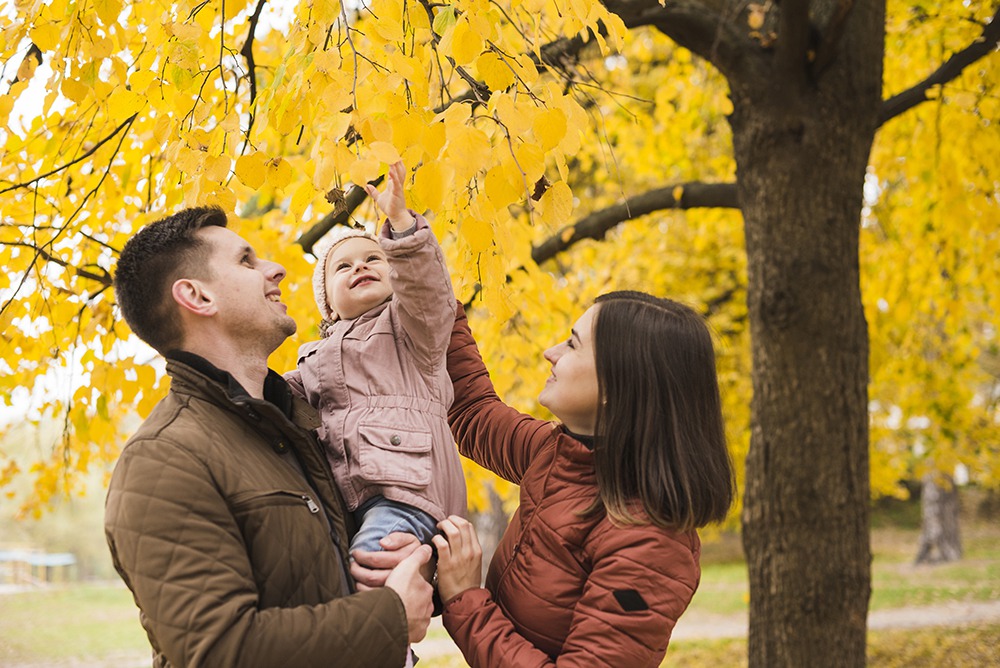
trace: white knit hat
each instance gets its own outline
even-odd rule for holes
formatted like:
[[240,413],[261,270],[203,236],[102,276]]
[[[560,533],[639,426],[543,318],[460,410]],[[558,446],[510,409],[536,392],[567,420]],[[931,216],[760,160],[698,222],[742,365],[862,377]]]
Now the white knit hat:
[[328,257],[332,250],[342,242],[350,238],[361,237],[370,239],[378,244],[378,239],[367,227],[359,228],[338,225],[325,235],[314,247],[314,253],[317,259],[313,277],[313,286],[315,299],[325,324],[338,320],[339,316],[327,302],[326,295],[326,266]]

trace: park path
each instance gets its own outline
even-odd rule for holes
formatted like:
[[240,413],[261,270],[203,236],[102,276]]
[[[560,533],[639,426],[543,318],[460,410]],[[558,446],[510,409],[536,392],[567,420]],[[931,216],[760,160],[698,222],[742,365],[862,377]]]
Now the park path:
[[[957,627],[982,623],[1000,623],[1000,600],[980,602],[950,602],[937,605],[873,611],[869,616],[869,629],[876,630],[916,628],[936,626]],[[744,637],[747,632],[747,618],[746,614],[718,615],[690,611],[678,622],[671,640],[717,639]],[[4,668],[124,668],[144,668],[149,666],[149,654],[108,657],[101,661],[75,660],[55,663],[37,664],[14,664]],[[459,651],[449,637],[445,636],[439,616],[431,621],[431,631],[438,630],[434,636],[414,645],[417,656],[427,659],[436,657],[457,656]]]
[[[950,602],[936,605],[872,611],[868,619],[868,630],[906,629],[938,626],[957,627],[981,623],[1000,623],[1000,600],[980,602]],[[704,613],[689,610],[678,622],[670,639],[679,641],[703,639],[737,638],[747,636],[748,618],[744,613],[727,615]],[[413,646],[417,656],[427,658],[458,654],[458,650],[450,638],[432,637]],[[440,618],[433,618],[430,629],[442,628]]]

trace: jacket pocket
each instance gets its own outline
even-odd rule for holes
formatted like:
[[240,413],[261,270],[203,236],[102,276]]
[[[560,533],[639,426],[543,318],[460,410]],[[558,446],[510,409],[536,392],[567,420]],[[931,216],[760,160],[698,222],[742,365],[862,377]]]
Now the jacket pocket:
[[429,431],[412,431],[384,425],[360,424],[359,431],[362,446],[359,450],[358,456],[362,476],[368,481],[377,484],[391,484],[414,488],[422,488],[427,486],[431,479],[431,458],[432,438]]
[[259,607],[279,607],[300,604],[306,600],[319,600],[320,593],[329,594],[332,590],[320,592],[303,589],[302,583],[309,583],[319,588],[335,586],[339,592],[338,562],[333,542],[321,517],[319,502],[312,493],[305,491],[265,489],[241,492],[230,497],[230,506],[241,535],[259,598]]

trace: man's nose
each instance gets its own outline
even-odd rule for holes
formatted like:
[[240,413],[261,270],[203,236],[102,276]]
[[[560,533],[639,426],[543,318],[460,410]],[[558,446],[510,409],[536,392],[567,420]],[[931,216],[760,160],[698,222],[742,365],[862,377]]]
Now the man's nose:
[[275,262],[267,261],[266,264],[265,275],[271,280],[278,282],[284,279],[287,273],[283,266]]

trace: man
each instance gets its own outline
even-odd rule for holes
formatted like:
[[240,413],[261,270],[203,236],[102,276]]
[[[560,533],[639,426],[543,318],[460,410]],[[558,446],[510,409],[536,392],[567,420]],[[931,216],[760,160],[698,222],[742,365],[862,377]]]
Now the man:
[[314,409],[291,393],[285,381],[267,367],[267,357],[297,328],[280,299],[284,268],[257,257],[247,242],[226,227],[226,215],[219,209],[189,209],[149,225],[130,239],[120,255],[115,278],[116,295],[124,318],[136,334],[166,357],[172,388],[125,447],[110,482],[104,527],[116,568],[132,592],[154,652],[153,666],[403,666],[408,644],[424,637],[431,612],[431,588],[418,571],[431,557],[428,545],[383,555],[377,567],[395,566],[380,588],[355,593],[346,548],[352,527],[312,431],[319,421]]

